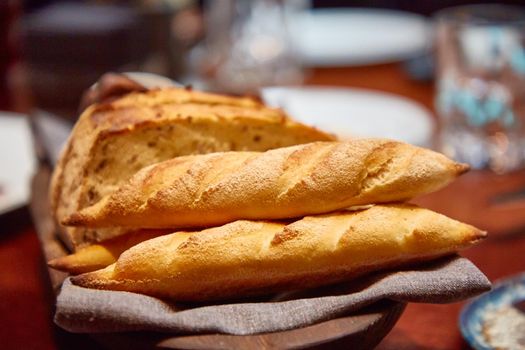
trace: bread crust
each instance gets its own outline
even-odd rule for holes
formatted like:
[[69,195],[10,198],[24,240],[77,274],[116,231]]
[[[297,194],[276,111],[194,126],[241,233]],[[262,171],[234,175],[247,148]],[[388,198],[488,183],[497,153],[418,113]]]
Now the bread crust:
[[[289,119],[282,111],[268,108],[253,99],[224,96],[174,88],[132,93],[111,102],[92,105],[81,116],[75,126],[55,169],[50,186],[50,200],[53,214],[59,224],[67,216],[85,207],[93,204],[112,191],[142,167],[177,156],[233,150],[254,150],[258,151],[321,140],[334,140],[332,136]],[[122,234],[126,229],[116,228],[101,230],[87,230],[83,228],[66,228],[62,226],[63,240],[73,249]]]
[[62,224],[95,227],[108,227],[115,226],[157,228],[205,227],[223,224],[240,219],[260,220],[269,219],[283,219],[330,212],[356,205],[403,201],[439,189],[467,170],[468,166],[456,163],[436,152],[395,141],[379,139],[359,139],[346,142],[320,142],[271,150],[263,153],[251,152],[229,152],[180,157],[143,168],[125,184],[96,204],[66,218]]
[[307,217],[291,223],[242,220],[197,232],[179,232],[145,241],[124,252],[116,262],[105,269],[73,277],[73,283],[82,287],[136,292],[158,297],[184,301],[204,301],[224,299],[295,289],[314,287],[349,279],[374,270],[400,266],[409,262],[422,261],[449,254],[470,246],[486,236],[484,232],[426,209],[406,204],[393,205],[377,205],[367,209]]
[[79,249],[73,254],[59,257],[48,262],[48,266],[60,271],[68,272],[73,275],[89,272],[101,269],[113,264],[124,251],[139,243],[162,235],[172,233],[168,230],[140,230],[130,232],[102,242],[93,244]]

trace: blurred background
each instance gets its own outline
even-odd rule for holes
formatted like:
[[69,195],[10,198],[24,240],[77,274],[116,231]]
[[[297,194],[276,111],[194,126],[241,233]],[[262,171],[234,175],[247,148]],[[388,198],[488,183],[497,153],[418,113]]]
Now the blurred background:
[[[253,1],[131,0],[73,0],[3,0],[1,7],[1,79],[2,97],[0,108],[26,111],[36,105],[74,118],[81,93],[104,73],[110,71],[136,71],[156,73],[196,87],[240,94],[256,94],[264,86],[308,83],[312,67],[359,66],[397,62],[403,63],[407,76],[418,81],[431,81],[434,76],[434,33],[432,29],[436,12],[447,7],[473,3],[469,1],[362,1],[258,0]],[[517,4],[521,1],[505,1],[500,3]]]
[[[44,112],[75,121],[82,93],[107,72],[149,72],[198,89],[261,96],[268,104],[283,108],[298,119],[346,137],[353,136],[391,137],[423,146],[438,148],[448,155],[479,168],[490,168],[499,173],[511,171],[521,167],[525,158],[522,121],[525,113],[517,102],[523,97],[523,77],[525,70],[525,52],[523,48],[524,14],[517,1],[503,1],[508,7],[499,10],[494,5],[478,6],[477,10],[442,11],[446,8],[472,4],[472,1],[391,1],[227,0],[219,1],[157,0],[109,1],[3,0],[1,5],[0,52],[0,109],[27,113]],[[412,100],[357,91],[335,91],[304,89],[269,89],[268,87],[309,85],[364,87],[408,97]],[[399,75],[382,74],[387,68]],[[327,114],[325,105],[332,105]]]
[[[367,136],[393,138],[440,151],[477,169],[443,191],[419,199],[417,203],[488,230],[494,238],[466,254],[492,279],[525,270],[525,12],[520,1],[441,1],[375,0],[368,1],[304,0],[113,0],[0,0],[0,227],[0,266],[19,265],[0,274],[1,299],[0,312],[15,329],[0,328],[0,344],[16,345],[23,340],[26,348],[53,348],[52,326],[47,317],[49,305],[43,301],[41,252],[28,211],[31,179],[41,161],[54,161],[78,114],[82,95],[106,72],[130,73],[147,86],[183,85],[208,91],[257,96],[271,106],[285,109],[293,118],[338,135],[342,139]],[[381,348],[402,348],[403,341],[411,342],[409,348],[420,348],[432,341],[441,349],[464,348],[456,323],[461,304],[439,309],[434,306],[411,306]],[[13,311],[17,310],[35,310],[35,318]],[[41,347],[30,340],[30,334],[39,334]],[[443,324],[437,329],[427,324]]]

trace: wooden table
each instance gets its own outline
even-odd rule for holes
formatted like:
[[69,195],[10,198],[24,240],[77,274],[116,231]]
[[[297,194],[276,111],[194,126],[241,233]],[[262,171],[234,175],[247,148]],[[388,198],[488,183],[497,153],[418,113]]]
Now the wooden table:
[[[28,215],[21,211],[16,216],[0,221],[0,340],[0,349],[54,349],[59,347],[70,348],[68,335],[56,329],[51,322],[52,307],[46,274],[38,241]],[[525,172],[499,177],[490,174],[471,172],[450,187],[437,193],[418,199],[417,203],[458,219],[490,229],[491,236],[483,243],[467,251],[463,255],[471,259],[492,281],[525,270],[525,205],[508,205],[504,210],[488,208],[485,203],[491,192],[500,192],[519,186],[525,186]],[[457,325],[459,312],[463,303],[442,305],[410,304],[394,329],[381,343],[377,349],[462,349],[468,347],[462,339]],[[410,81],[398,65],[382,65],[373,67],[320,69],[312,71],[307,83],[316,84],[360,87],[385,91],[406,96],[433,110],[433,85]],[[86,339],[79,348],[93,348],[93,344]]]

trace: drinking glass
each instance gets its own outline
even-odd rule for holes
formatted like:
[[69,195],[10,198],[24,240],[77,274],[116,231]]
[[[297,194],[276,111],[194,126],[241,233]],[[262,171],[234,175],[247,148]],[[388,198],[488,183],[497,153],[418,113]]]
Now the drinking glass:
[[437,89],[436,106],[441,122],[440,144],[443,152],[459,161],[466,162],[475,168],[490,168],[497,172],[508,172],[524,165],[525,155],[525,8],[493,4],[463,6],[446,9],[436,15],[437,64]]
[[215,1],[211,0],[206,2],[205,10],[206,26],[206,37],[203,46],[192,59],[198,61],[196,71],[210,84],[207,88],[236,93],[257,93],[258,89],[263,86],[294,84],[302,82],[303,73],[291,42],[287,19],[289,12],[300,6],[303,1],[293,0],[286,1],[280,0],[229,0]]

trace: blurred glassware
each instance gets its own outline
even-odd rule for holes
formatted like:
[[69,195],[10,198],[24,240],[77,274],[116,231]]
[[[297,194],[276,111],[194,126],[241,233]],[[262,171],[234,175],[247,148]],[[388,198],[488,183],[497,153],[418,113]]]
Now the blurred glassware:
[[261,86],[295,84],[302,82],[303,75],[301,67],[290,42],[290,37],[286,19],[288,12],[301,7],[304,1],[258,0],[225,0],[223,1],[208,1],[205,5],[205,13],[206,35],[203,45],[196,50],[190,58],[194,63],[193,69],[206,83],[211,84],[208,88],[236,93],[256,93]]
[[525,157],[525,8],[492,4],[493,5],[473,5],[450,8],[439,12],[437,16],[437,91],[436,105],[442,124],[440,139],[443,152],[457,160],[469,163],[476,168],[490,168],[498,173],[507,172],[523,166]]
[[[177,17],[187,17],[187,12],[196,6],[196,0],[136,0],[131,3],[141,17],[141,21],[140,30],[145,32],[144,48],[147,53],[145,60],[138,68],[142,71],[163,75],[172,78],[180,76],[183,72],[183,58],[186,52],[185,44],[183,41],[189,38],[179,37],[192,32],[192,23],[187,20],[182,23],[186,30],[181,34],[181,25],[175,26]],[[113,2],[118,4],[118,0]]]

